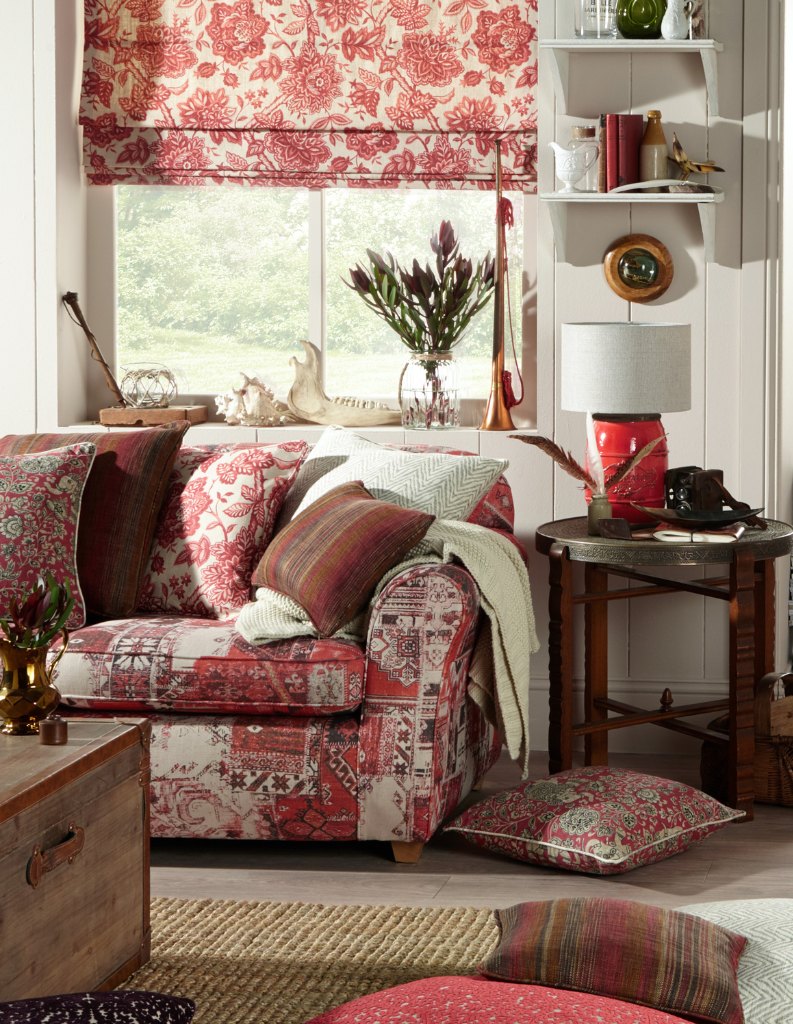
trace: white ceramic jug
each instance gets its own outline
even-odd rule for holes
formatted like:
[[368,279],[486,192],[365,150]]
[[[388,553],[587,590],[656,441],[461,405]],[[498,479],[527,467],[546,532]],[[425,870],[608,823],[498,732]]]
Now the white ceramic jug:
[[678,40],[687,39],[689,32],[689,16],[692,5],[689,0],[667,0],[667,8],[661,26],[661,33],[663,38],[669,40]]
[[568,193],[581,191],[574,186],[577,182],[581,180],[598,157],[598,145],[594,141],[576,149],[565,149],[552,141],[548,144],[554,151],[556,176],[565,185],[559,192]]

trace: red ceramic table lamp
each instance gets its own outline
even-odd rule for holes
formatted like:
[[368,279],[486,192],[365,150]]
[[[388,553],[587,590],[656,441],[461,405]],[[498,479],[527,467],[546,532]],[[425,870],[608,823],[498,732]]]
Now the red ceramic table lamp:
[[[592,412],[597,445],[607,479],[610,468],[631,457],[664,432],[660,419],[661,412],[685,411],[691,408],[691,360],[690,325],[671,323],[635,323],[562,323],[561,406],[566,411]],[[664,475],[668,465],[668,447],[662,440],[609,494],[613,515],[636,523],[647,519],[630,502],[653,508],[664,507]]]

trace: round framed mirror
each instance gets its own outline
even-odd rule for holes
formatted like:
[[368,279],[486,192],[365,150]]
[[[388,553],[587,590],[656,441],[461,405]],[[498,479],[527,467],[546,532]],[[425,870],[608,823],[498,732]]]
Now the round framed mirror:
[[656,238],[642,234],[631,234],[613,242],[604,256],[604,270],[607,282],[614,292],[627,301],[645,303],[657,299],[667,290],[673,279],[674,267],[671,255],[666,247]]

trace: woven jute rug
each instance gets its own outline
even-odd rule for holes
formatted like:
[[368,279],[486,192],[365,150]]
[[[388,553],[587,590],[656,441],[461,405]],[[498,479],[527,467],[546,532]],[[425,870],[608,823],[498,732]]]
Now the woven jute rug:
[[465,908],[407,908],[392,906],[331,906],[290,903],[195,900],[157,898],[152,901],[152,960],[121,987],[190,997],[197,1003],[196,1024],[303,1024],[325,1010],[374,991],[424,977],[475,973],[475,966],[497,943],[497,927],[491,911]]

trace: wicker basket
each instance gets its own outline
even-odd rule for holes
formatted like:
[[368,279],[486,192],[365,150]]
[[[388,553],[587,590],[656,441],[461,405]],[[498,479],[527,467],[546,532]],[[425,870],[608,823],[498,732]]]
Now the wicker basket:
[[[763,678],[758,688],[756,699],[757,712],[755,726],[754,789],[756,802],[793,806],[793,735],[769,734],[780,726],[772,724],[771,707],[774,689],[780,679],[787,684],[785,688],[786,695],[793,679],[789,674],[773,674]],[[727,802],[728,745],[707,739],[702,746],[700,771],[703,791],[723,802]],[[724,715],[709,723],[709,729],[727,735],[729,731],[729,717]],[[776,707],[782,709],[781,701]]]

